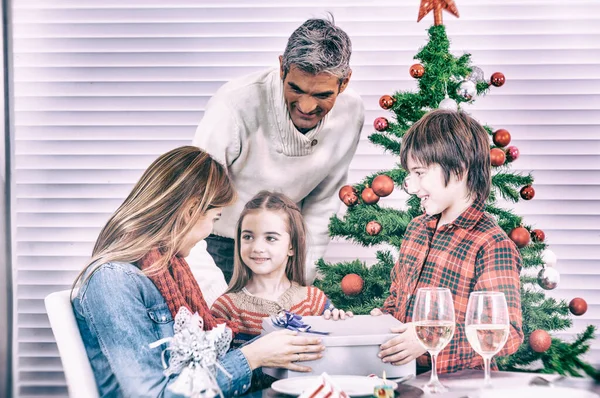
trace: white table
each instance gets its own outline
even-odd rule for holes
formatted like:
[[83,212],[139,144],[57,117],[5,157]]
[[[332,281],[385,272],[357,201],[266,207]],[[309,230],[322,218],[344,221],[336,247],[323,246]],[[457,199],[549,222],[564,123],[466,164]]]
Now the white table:
[[[431,397],[440,398],[467,398],[470,394],[473,395],[483,386],[484,370],[464,370],[455,373],[440,375],[440,381],[450,389],[447,393],[433,395],[417,393],[396,395],[397,397],[404,398],[427,398]],[[532,379],[537,376],[541,376],[550,381],[557,379],[559,375],[542,375],[535,373],[507,372],[491,372],[492,384],[497,387],[508,386],[512,387],[527,386]],[[566,387],[590,390],[600,394],[600,386],[592,380],[588,378],[568,378],[559,382],[559,386]],[[289,396],[280,394],[269,388],[264,390],[248,394],[244,397],[253,398],[281,398]],[[412,386],[421,387],[429,380],[429,373],[425,373],[405,383]]]
[[[484,374],[484,370],[469,370],[471,369],[453,373],[440,375],[439,380],[450,390],[446,393],[433,395],[427,394],[422,395],[423,398],[433,397],[446,398],[466,398],[470,394],[474,395],[483,386]],[[528,386],[530,381],[537,376],[541,376],[550,381],[558,379],[560,375],[545,375],[537,373],[513,372],[491,372],[492,386],[498,388]],[[594,391],[600,394],[600,385],[596,385],[593,380],[586,378],[574,378],[568,377],[557,384],[562,387],[578,388]],[[418,387],[422,387],[429,379],[430,373],[420,374],[417,378],[405,383]]]

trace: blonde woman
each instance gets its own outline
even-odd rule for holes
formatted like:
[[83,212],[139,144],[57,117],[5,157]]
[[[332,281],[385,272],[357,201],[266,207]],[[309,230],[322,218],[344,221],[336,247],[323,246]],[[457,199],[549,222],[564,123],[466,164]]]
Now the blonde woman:
[[[184,259],[196,244],[210,234],[214,222],[219,218],[222,208],[234,202],[236,195],[225,169],[198,147],[184,146],[173,150],[161,156],[150,165],[124,202],[110,218],[97,239],[90,261],[75,281],[73,307],[101,396],[128,397],[177,397],[167,387],[177,378],[164,376],[161,360],[161,349],[150,349],[148,344],[173,335],[173,319],[181,306],[200,314],[204,321],[204,329],[208,330],[225,321],[212,316],[195,279]],[[250,388],[252,371],[262,366],[282,367],[299,371],[311,371],[297,362],[319,359],[324,348],[318,338],[300,337],[289,331],[272,333],[241,348],[229,351],[221,361],[221,365],[229,374],[217,372],[217,382],[225,396],[242,394]]]

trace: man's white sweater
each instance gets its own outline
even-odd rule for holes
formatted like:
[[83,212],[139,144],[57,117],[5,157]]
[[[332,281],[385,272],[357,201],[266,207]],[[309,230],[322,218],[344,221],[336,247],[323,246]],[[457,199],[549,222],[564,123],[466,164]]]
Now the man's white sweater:
[[234,182],[239,198],[235,204],[223,210],[221,219],[215,224],[214,234],[234,239],[235,227],[245,203],[261,190],[269,190],[284,193],[300,206],[309,231],[308,242],[307,280],[311,282],[316,274],[315,261],[324,255],[329,240],[328,233],[329,217],[339,209],[338,189],[346,183],[348,168],[357,148],[364,119],[364,108],[361,98],[349,88],[338,96],[334,106],[317,127],[305,134],[300,133],[292,123],[283,96],[283,85],[278,69],[272,69],[233,80],[222,86],[208,103],[204,116],[197,129],[193,144],[203,149],[226,166]]

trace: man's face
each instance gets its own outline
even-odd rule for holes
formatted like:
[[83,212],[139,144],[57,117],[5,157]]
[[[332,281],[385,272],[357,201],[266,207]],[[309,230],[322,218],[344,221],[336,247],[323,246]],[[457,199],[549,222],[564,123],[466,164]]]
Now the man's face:
[[292,122],[300,132],[304,133],[314,128],[333,107],[338,95],[346,89],[350,75],[340,83],[338,78],[328,73],[320,73],[316,75],[302,71],[293,64],[285,77],[281,68],[281,78],[283,79],[284,93],[285,100]]

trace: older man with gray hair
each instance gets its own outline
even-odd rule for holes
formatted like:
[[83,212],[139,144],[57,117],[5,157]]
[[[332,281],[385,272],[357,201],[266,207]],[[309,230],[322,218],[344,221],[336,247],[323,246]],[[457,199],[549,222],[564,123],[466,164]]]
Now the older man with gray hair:
[[[284,193],[299,205],[309,230],[307,273],[307,281],[312,282],[316,274],[315,263],[324,253],[329,242],[328,223],[330,216],[339,209],[338,189],[345,184],[349,165],[355,153],[364,121],[364,108],[361,98],[347,86],[352,73],[349,64],[351,53],[351,42],[347,34],[331,21],[323,19],[309,19],[294,31],[289,39],[283,55],[279,57],[280,67],[259,72],[230,81],[221,87],[208,103],[204,116],[197,129],[193,143],[206,151],[226,166],[235,183],[239,197],[234,205],[223,210],[221,219],[215,223],[213,235],[207,238],[207,249],[229,282],[233,268],[235,226],[244,204],[260,190],[270,190]],[[193,260],[187,259],[194,268]]]

